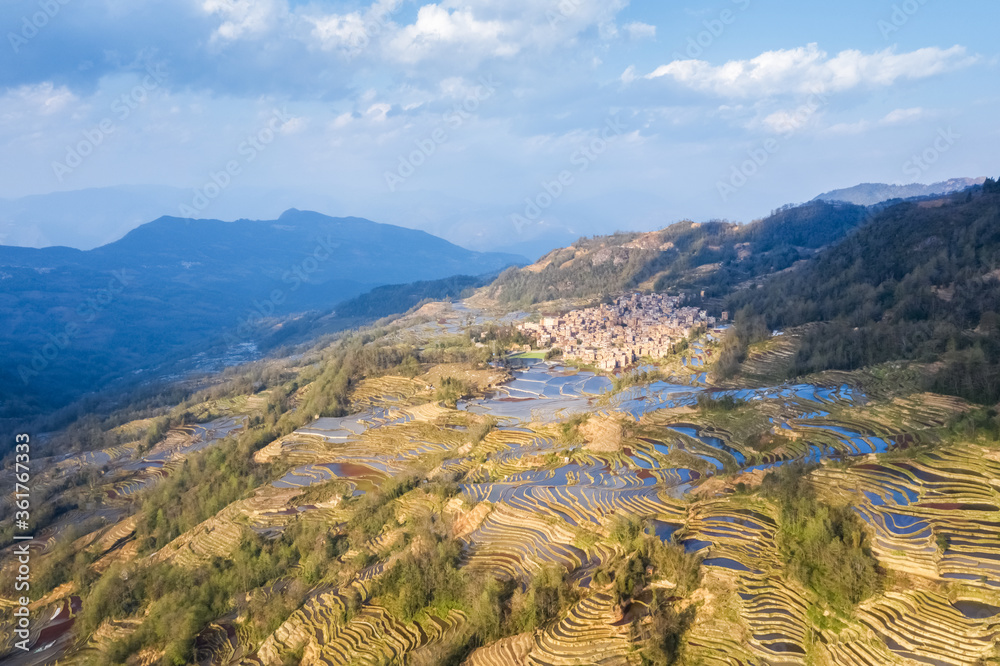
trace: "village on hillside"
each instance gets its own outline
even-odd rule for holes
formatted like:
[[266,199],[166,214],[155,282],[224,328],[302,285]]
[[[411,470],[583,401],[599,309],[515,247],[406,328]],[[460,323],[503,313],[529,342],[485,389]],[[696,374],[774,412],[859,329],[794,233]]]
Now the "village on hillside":
[[612,371],[629,366],[644,357],[656,359],[665,357],[674,351],[676,343],[687,337],[692,330],[700,326],[715,326],[716,319],[705,311],[692,307],[682,307],[683,296],[634,293],[618,297],[613,303],[572,311],[557,317],[543,317],[540,322],[526,322],[518,326],[528,336],[533,336],[540,347],[555,347],[562,351],[565,358],[593,365],[604,371]]

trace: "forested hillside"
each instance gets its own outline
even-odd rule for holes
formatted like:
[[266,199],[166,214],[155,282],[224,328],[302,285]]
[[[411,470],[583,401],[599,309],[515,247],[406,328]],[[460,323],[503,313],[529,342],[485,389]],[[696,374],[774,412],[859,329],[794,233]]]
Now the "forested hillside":
[[450,298],[457,298],[470,294],[474,289],[489,284],[492,276],[477,277],[458,275],[440,280],[415,282],[408,284],[382,286],[337,306],[336,315],[341,318],[356,318],[362,321],[371,321],[394,314],[405,312],[427,300],[442,300]]
[[828,369],[853,369],[901,358],[938,364],[933,389],[982,402],[995,403],[1000,397],[1000,194],[992,180],[984,188],[928,201],[898,204],[879,212],[868,224],[800,269],[772,278],[764,287],[735,292],[726,302],[731,309],[748,308],[752,313],[763,316],[774,329],[816,322],[820,325],[808,328],[792,372],[802,374]]
[[568,247],[551,252],[533,266],[506,270],[493,286],[492,295],[505,303],[525,305],[566,297],[574,298],[595,296],[638,287],[672,290],[706,291],[707,296],[722,296],[739,283],[791,267],[798,261],[813,257],[818,249],[842,238],[866,219],[869,209],[849,204],[825,202],[812,202],[805,205],[778,210],[768,217],[743,226],[723,221],[702,223],[680,222],[660,231],[647,233],[619,233],[612,236],[585,238]]

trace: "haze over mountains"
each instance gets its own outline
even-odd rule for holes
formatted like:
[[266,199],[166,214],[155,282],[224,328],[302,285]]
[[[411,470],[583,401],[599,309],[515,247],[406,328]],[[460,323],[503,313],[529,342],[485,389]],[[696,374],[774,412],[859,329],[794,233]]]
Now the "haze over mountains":
[[3,285],[0,316],[7,324],[0,335],[5,362],[1,370],[6,408],[23,413],[62,404],[123,374],[151,369],[177,353],[193,353],[212,343],[230,348],[237,343],[255,341],[262,318],[274,325],[288,314],[314,310],[328,313],[339,303],[382,285],[496,272],[523,259],[519,256],[468,251],[424,232],[353,218],[332,218],[316,213],[288,210],[276,220],[226,222],[165,217],[143,225],[113,243],[86,252],[64,247],[40,249],[0,246],[0,281]]
[[[233,187],[207,205],[200,217],[230,220],[275,218],[291,207],[334,215],[356,215],[384,223],[422,230],[472,250],[509,252],[535,259],[555,248],[567,246],[582,236],[608,233],[616,228],[652,232],[692,213],[690,209],[672,210],[664,199],[642,192],[618,192],[613,196],[597,195],[561,198],[528,225],[514,226],[510,216],[524,213],[525,202],[476,202],[433,191],[398,191],[391,197],[354,197],[349,193],[326,195],[282,189]],[[65,246],[85,250],[112,243],[136,227],[165,215],[178,216],[182,205],[191,206],[192,190],[165,186],[127,185],[52,193],[0,200],[0,245],[31,247]],[[842,201],[869,206],[892,199],[948,193],[982,183],[985,178],[956,178],[937,183],[898,185],[867,183],[819,194],[815,200]]]

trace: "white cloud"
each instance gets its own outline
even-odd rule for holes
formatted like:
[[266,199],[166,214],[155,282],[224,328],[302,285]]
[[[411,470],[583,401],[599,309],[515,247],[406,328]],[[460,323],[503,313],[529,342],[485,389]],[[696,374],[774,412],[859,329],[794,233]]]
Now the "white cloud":
[[656,34],[656,26],[640,22],[630,22],[624,26],[624,30],[628,33],[629,38],[633,40],[648,39],[655,38]]
[[826,133],[844,135],[853,135],[860,134],[869,130],[873,126],[870,122],[865,120],[861,120],[853,123],[839,123],[832,125],[825,130]]
[[925,109],[918,107],[903,109],[895,109],[877,121],[871,121],[863,119],[852,123],[839,123],[828,127],[825,131],[829,133],[847,135],[860,134],[879,127],[885,127],[903,124],[919,120],[934,114],[928,113]]
[[[819,125],[822,109],[825,103],[821,96],[813,96],[794,110],[779,110],[771,113],[758,122],[769,131],[780,134],[790,134],[811,126]],[[822,130],[827,133],[849,135],[860,134],[879,127],[886,127],[913,122],[931,115],[921,107],[895,109],[876,121],[864,119],[853,122],[842,122],[831,125]]]
[[965,47],[957,46],[946,49],[930,47],[906,53],[897,53],[892,48],[868,54],[855,50],[845,50],[831,58],[814,43],[796,49],[769,51],[749,60],[735,60],[716,66],[701,60],[677,60],[659,67],[644,78],[651,79],[667,77],[689,88],[706,93],[728,98],[768,97],[782,95],[839,92],[858,87],[890,86],[899,80],[924,78],[968,66],[978,59],[967,55]]
[[427,4],[420,7],[415,23],[400,27],[389,41],[386,55],[394,60],[410,64],[433,58],[441,58],[473,65],[481,59],[493,57],[508,58],[521,54],[530,49],[545,51],[575,45],[576,38],[586,30],[597,26],[600,40],[612,40],[619,34],[613,18],[627,5],[627,0],[568,0],[562,3],[540,3],[535,0],[443,0],[437,4]]
[[392,107],[389,103],[375,103],[366,110],[365,115],[370,119],[376,122],[385,122],[388,114]]
[[274,27],[276,21],[287,13],[288,8],[284,0],[204,0],[202,8],[205,12],[221,16],[223,20],[212,37],[228,41],[250,36],[257,36]]
[[439,93],[438,97],[445,99],[461,100],[476,94],[478,88],[482,85],[477,81],[456,76],[446,78],[441,81],[438,86]]
[[812,114],[807,114],[784,110],[780,110],[770,114],[763,119],[762,124],[773,133],[786,134],[794,132],[805,127],[812,117]]
[[294,3],[289,0],[198,0],[203,11],[220,19],[212,37],[213,42],[231,43],[243,39],[260,39],[266,34],[271,40],[299,42],[324,51],[341,51],[353,57],[367,50],[372,58],[412,65],[428,60],[448,61],[463,67],[473,67],[485,58],[509,58],[531,50],[546,52],[576,46],[576,40],[585,32],[596,27],[599,41],[611,41],[623,36],[635,40],[655,37],[656,26],[636,21],[627,24],[620,33],[614,18],[628,4],[628,0],[569,0],[540,3],[536,0],[442,0],[421,4],[412,23],[400,24],[392,20],[404,0],[376,0],[368,7],[345,13],[327,13],[319,3]]
[[363,12],[353,12],[346,14],[334,14],[305,17],[306,22],[313,25],[312,35],[319,43],[321,48],[328,50],[335,49],[356,52],[367,47],[373,40],[382,35],[393,31],[396,27],[391,18],[401,5],[403,0],[378,0]]
[[896,109],[887,114],[881,121],[881,124],[886,125],[900,124],[917,120],[926,115],[924,109],[918,107],[905,109]]
[[478,20],[470,8],[452,10],[439,5],[432,4],[421,7],[414,23],[401,29],[390,43],[390,53],[398,60],[412,63],[439,52],[444,48],[467,49],[484,55],[509,56],[516,54],[520,49],[520,45],[516,40],[510,39],[506,24],[497,20]]
[[793,109],[782,109],[769,114],[760,121],[764,128],[774,133],[783,134],[791,134],[818,123],[828,99],[820,94],[812,94],[804,102]]
[[369,38],[365,25],[364,19],[360,13],[356,12],[344,15],[332,15],[316,17],[309,19],[314,25],[314,34],[322,47],[327,49],[338,48],[356,48],[361,44],[367,42]]
[[297,134],[307,129],[308,125],[308,119],[301,117],[292,117],[281,125],[278,130],[279,133],[283,135],[292,135]]
[[339,115],[330,123],[330,127],[335,130],[338,130],[344,128],[352,122],[353,118],[352,114],[350,112],[346,112]]
[[58,113],[75,105],[80,100],[67,87],[63,86],[56,87],[52,82],[45,82],[37,84],[22,86],[6,91],[0,99],[0,120],[7,122],[22,118],[36,118],[40,116],[50,116]]

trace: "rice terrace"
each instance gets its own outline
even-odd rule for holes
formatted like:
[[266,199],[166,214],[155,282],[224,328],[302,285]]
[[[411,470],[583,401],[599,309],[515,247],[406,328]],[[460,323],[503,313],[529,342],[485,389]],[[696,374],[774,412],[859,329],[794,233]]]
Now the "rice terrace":
[[[509,348],[525,311],[499,324],[469,303],[431,303],[404,318],[256,368],[270,388],[247,392],[239,375],[201,391],[154,424],[133,420],[114,427],[117,446],[48,460],[41,486],[59,503],[37,556],[50,590],[32,603],[47,620],[34,628],[33,651],[10,663],[112,663],[138,648],[144,664],[164,656],[154,646],[159,621],[199,629],[191,636],[198,664],[466,664],[480,666],[671,663],[678,654],[689,664],[970,665],[996,663],[1000,624],[1000,452],[995,429],[965,400],[918,390],[914,369],[898,363],[853,372],[825,371],[787,382],[779,379],[802,334],[794,329],[750,347],[743,376],[722,380],[712,371],[728,331],[722,325],[694,328],[682,351],[609,375],[544,354],[515,354],[501,364],[491,350]],[[193,599],[223,611],[201,627],[182,607]],[[259,449],[252,444],[265,428],[287,432]],[[135,613],[152,586],[161,594],[144,613]],[[190,499],[207,486],[214,490],[206,503]]]

